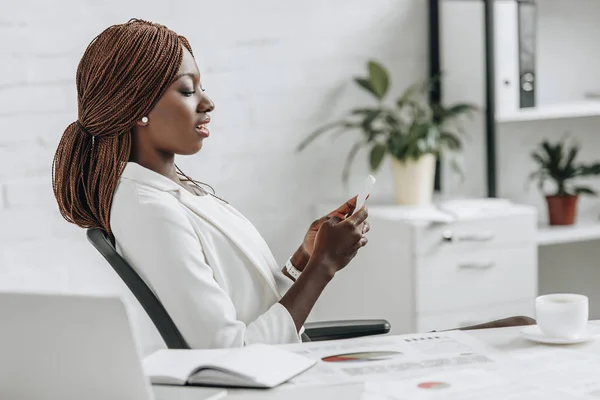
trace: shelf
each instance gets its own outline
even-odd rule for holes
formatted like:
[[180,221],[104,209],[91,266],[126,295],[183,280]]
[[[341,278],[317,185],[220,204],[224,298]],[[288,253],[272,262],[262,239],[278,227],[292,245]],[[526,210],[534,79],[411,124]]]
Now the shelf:
[[588,222],[569,226],[543,226],[538,228],[537,241],[540,246],[568,243],[587,241],[600,239],[600,222],[595,224]]
[[594,116],[600,116],[600,101],[583,101],[570,103],[546,105],[531,108],[523,109],[513,113],[503,115],[499,114],[496,119],[499,123],[506,122],[531,121],[540,120],[587,117]]

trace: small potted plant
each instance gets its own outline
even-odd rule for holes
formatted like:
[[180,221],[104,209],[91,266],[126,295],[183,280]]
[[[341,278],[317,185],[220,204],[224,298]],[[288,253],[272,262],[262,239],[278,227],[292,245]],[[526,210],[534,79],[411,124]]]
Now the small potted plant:
[[431,203],[435,170],[435,159],[445,152],[449,158],[450,164],[461,173],[457,155],[462,148],[462,136],[465,132],[457,121],[463,115],[468,114],[476,109],[472,104],[455,104],[445,108],[438,104],[431,104],[428,97],[434,78],[412,85],[391,105],[385,103],[390,81],[388,71],[376,61],[369,61],[367,65],[368,73],[367,77],[355,77],[354,82],[375,98],[375,104],[367,107],[352,109],[341,119],[320,127],[299,144],[298,151],[302,150],[311,142],[325,132],[355,130],[359,130],[362,134],[349,153],[342,174],[343,183],[347,183],[350,167],[359,150],[365,147],[369,148],[370,171],[376,172],[386,156],[390,156],[395,183],[396,203],[401,204],[419,205]]
[[[545,196],[547,204],[550,225],[572,225],[575,220],[579,195],[596,195],[595,191],[588,186],[576,185],[574,181],[584,177],[596,176],[600,174],[600,163],[583,164],[576,161],[580,146],[574,143],[568,144],[564,139],[554,143],[544,140],[535,151],[531,152],[531,157],[537,165],[537,169],[529,175],[530,180],[537,180],[538,188]],[[547,193],[544,186],[547,181],[554,182],[555,190]]]

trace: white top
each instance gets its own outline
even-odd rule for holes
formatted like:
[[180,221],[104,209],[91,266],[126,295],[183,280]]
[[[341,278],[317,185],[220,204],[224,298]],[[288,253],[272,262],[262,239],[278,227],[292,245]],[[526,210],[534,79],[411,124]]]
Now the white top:
[[196,196],[166,177],[135,163],[128,162],[113,197],[110,222],[116,241],[116,249],[132,266],[154,291],[191,348],[214,348],[237,347],[253,343],[281,344],[301,341],[289,312],[278,301],[291,285],[291,280],[284,276],[263,238],[251,223],[232,207],[210,195]]

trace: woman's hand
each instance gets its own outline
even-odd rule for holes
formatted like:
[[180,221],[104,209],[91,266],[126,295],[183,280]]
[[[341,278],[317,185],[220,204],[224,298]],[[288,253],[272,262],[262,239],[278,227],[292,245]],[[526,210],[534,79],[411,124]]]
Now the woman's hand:
[[[325,216],[314,221],[310,226],[305,236],[302,244],[292,257],[292,263],[298,270],[302,271],[308,262],[314,251],[315,245],[315,239],[321,226],[333,217],[337,217],[343,220],[345,219],[353,212],[356,205],[356,196]],[[369,231],[370,227],[368,221],[364,221],[362,228],[362,233],[365,234]]]
[[354,209],[354,203],[347,203],[325,217],[314,223],[309,231],[308,249],[312,253],[304,271],[280,300],[280,304],[284,306],[292,317],[298,330],[300,330],[319,297],[336,272],[345,267],[354,257],[360,248],[367,244],[367,239],[363,234],[368,213],[365,207],[359,210],[354,215],[348,216]]
[[334,215],[329,217],[322,223],[315,236],[314,243],[314,250],[310,260],[310,265],[314,266],[324,272],[328,277],[332,278],[335,273],[344,268],[355,256],[360,248],[366,245],[368,240],[364,233],[364,224],[368,216],[368,210],[364,207],[351,216],[342,218],[338,215]]

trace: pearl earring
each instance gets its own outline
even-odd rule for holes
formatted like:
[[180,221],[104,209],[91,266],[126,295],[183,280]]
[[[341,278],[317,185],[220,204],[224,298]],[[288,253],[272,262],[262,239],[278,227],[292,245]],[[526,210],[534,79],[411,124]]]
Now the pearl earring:
[[148,123],[148,117],[145,116],[141,118],[141,122],[144,123]]

